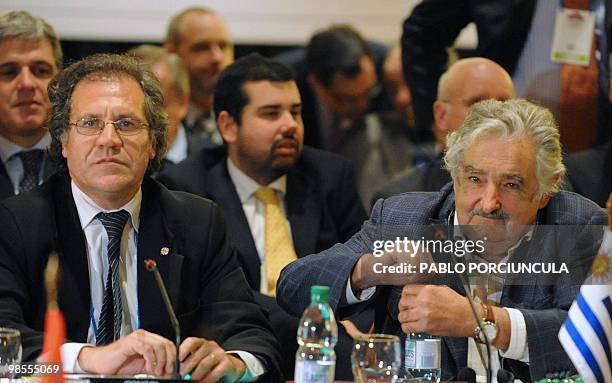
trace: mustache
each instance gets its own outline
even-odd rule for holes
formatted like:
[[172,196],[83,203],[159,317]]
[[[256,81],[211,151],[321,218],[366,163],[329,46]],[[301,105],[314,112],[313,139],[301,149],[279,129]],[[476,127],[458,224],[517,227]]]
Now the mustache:
[[506,213],[502,211],[498,211],[490,213],[485,212],[481,209],[476,209],[471,212],[472,217],[473,216],[478,216],[484,218],[490,219],[505,220],[509,219],[509,215]]
[[297,138],[293,136],[288,136],[274,142],[273,145],[272,149],[275,149],[276,147],[283,146],[292,146],[299,147],[299,143]]

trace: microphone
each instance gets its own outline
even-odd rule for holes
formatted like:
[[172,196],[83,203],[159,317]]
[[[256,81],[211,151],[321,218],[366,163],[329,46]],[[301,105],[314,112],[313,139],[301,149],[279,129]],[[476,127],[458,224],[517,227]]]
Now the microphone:
[[[469,283],[466,277],[463,273],[458,273],[460,279],[470,306],[473,316],[476,320],[477,325],[480,329],[480,333],[483,334],[487,351],[487,362],[486,364],[480,348],[481,347],[476,347],[486,372],[486,382],[489,383],[492,381],[491,363],[491,347],[490,342],[486,333],[484,330],[484,324],[477,311],[475,303],[470,290]],[[437,240],[445,240],[448,238],[446,232],[440,228],[434,231],[434,238]],[[455,258],[454,252],[450,258],[455,268],[458,262]],[[450,221],[449,226],[450,228]]]
[[515,377],[512,373],[502,368],[500,368],[497,373],[497,379],[498,383],[511,383],[514,381]]
[[474,370],[474,369],[467,367],[462,367],[464,368],[460,369],[457,375],[455,380],[458,381],[464,381],[468,383],[476,383],[476,374]]
[[144,262],[146,270],[147,270],[153,273],[165,306],[170,319],[170,321],[175,333],[175,342],[176,352],[173,376],[174,379],[181,380],[180,372],[179,349],[181,341],[179,323],[173,309],[163,280],[157,268],[157,265],[155,261],[151,259],[146,259]]

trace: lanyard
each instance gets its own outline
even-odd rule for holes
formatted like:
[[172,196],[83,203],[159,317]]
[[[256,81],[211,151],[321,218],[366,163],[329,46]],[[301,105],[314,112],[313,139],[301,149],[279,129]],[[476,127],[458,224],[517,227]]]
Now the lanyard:
[[[97,341],[97,337],[98,331],[97,323],[95,319],[93,303],[90,303],[90,319],[95,340]],[[140,318],[140,314],[138,296],[138,289],[137,292],[136,298],[137,312],[137,322],[135,330],[139,329],[141,327]],[[138,260],[138,253],[139,233],[134,228],[134,233],[136,249],[136,256]],[[138,286],[138,284],[135,285]]]

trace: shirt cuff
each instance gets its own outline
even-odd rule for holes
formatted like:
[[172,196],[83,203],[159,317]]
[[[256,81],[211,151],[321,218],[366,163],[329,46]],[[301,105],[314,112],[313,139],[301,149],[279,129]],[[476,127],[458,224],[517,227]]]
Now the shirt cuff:
[[82,370],[78,362],[78,356],[80,352],[83,347],[88,346],[94,347],[93,345],[85,343],[64,343],[61,347],[60,351],[61,353],[63,364],[63,369],[64,373],[86,373],[86,371]]
[[354,296],[351,284],[350,277],[349,277],[347,282],[346,291],[346,298],[348,304],[354,304],[366,301],[371,298],[374,294],[376,290],[376,286],[375,286],[362,290],[358,297]]
[[242,359],[246,366],[246,370],[244,374],[238,379],[238,382],[251,382],[255,381],[262,375],[266,372],[264,367],[261,361],[257,357],[250,353],[245,351],[228,351],[227,354],[235,354]]
[[527,339],[527,331],[524,316],[520,310],[511,308],[503,308],[508,312],[510,319],[511,331],[509,347],[506,351],[499,350],[499,354],[503,357],[529,363],[529,353]]

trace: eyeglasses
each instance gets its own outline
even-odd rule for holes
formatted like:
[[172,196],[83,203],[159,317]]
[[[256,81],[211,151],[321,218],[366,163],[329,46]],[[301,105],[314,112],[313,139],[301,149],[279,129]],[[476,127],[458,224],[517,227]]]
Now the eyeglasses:
[[143,127],[148,127],[149,125],[133,118],[122,118],[115,121],[106,121],[93,117],[91,118],[83,118],[77,121],[78,122],[69,123],[70,126],[75,126],[78,132],[83,135],[92,136],[101,134],[107,124],[112,124],[119,135],[124,136],[129,136],[138,134]]

